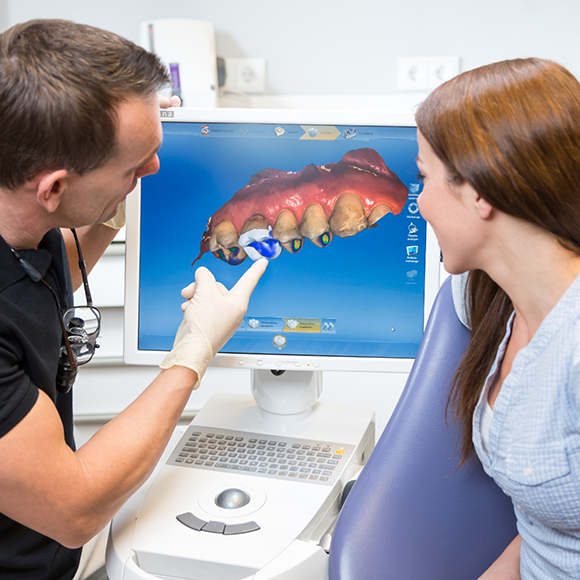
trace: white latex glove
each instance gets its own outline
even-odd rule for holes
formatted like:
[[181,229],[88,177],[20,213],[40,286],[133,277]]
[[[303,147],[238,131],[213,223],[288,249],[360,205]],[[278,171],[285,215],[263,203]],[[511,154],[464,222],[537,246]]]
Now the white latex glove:
[[159,108],[166,108],[173,107],[177,108],[181,106],[181,100],[179,96],[175,95],[168,97],[162,94],[158,94]]
[[265,259],[259,259],[249,268],[230,291],[216,281],[212,273],[205,267],[198,268],[195,274],[195,282],[182,290],[182,296],[188,300],[181,306],[184,313],[183,320],[177,332],[173,348],[160,365],[163,370],[175,365],[187,367],[195,371],[199,378],[196,388],[212,358],[229,339],[239,327],[246,311],[251,294],[269,262]]
[[118,210],[114,217],[107,221],[102,224],[114,229],[121,229],[125,225],[126,221],[126,201],[124,200],[119,203]]

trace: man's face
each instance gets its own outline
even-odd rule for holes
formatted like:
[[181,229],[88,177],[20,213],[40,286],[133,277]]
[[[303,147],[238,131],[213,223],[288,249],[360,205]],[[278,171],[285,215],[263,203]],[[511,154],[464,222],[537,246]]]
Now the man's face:
[[159,168],[159,160],[157,154],[162,142],[162,134],[157,96],[145,100],[132,100],[121,104],[117,110],[118,123],[117,146],[114,155],[105,165],[82,176],[71,174],[67,176],[69,190],[62,206],[65,215],[61,216],[74,227],[105,222],[116,214],[118,206],[135,187],[139,178],[156,173]]

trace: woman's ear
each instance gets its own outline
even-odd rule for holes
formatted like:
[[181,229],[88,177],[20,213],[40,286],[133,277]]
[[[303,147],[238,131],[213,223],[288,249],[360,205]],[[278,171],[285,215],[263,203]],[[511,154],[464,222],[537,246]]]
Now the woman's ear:
[[62,169],[42,174],[38,179],[37,189],[37,200],[39,204],[52,214],[59,206],[62,195],[66,188],[66,177],[69,175],[67,170]]
[[474,201],[476,209],[479,215],[483,219],[489,219],[492,215],[494,211],[494,207],[486,200],[477,193],[475,191],[475,196]]

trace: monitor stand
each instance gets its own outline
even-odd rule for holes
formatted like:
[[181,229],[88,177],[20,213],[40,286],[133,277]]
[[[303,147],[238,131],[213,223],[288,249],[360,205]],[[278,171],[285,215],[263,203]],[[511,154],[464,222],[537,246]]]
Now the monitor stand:
[[251,386],[252,394],[261,412],[262,417],[268,421],[279,424],[300,422],[308,417],[322,392],[322,371],[251,370]]

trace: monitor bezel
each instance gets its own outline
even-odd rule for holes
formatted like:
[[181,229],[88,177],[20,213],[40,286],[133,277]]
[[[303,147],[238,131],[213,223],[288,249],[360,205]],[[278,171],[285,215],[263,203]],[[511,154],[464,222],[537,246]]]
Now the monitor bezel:
[[[181,108],[161,111],[161,122],[166,123],[253,123],[278,124],[317,125],[417,127],[413,114],[364,111],[321,111],[274,109],[203,109]],[[327,371],[409,372],[414,359],[299,355],[217,353],[210,366],[253,369]],[[124,360],[126,364],[139,365],[158,365],[166,355],[167,351],[139,350],[139,279],[140,249],[139,245],[140,227],[140,179],[135,189],[127,198],[126,257],[125,272],[124,339]],[[436,237],[431,227],[427,224],[425,267],[424,325],[425,325],[440,284],[440,251]]]

